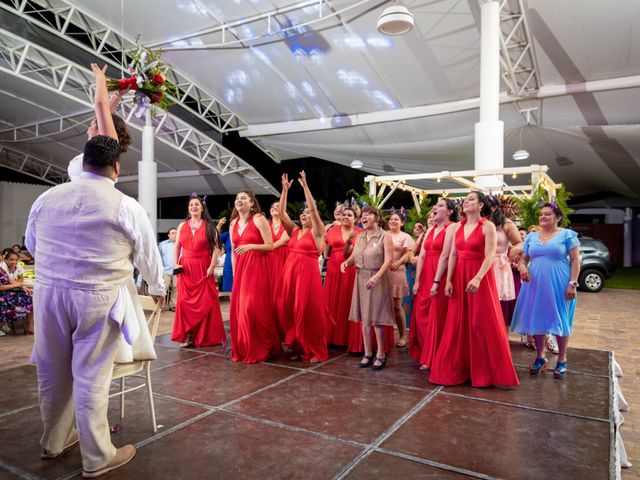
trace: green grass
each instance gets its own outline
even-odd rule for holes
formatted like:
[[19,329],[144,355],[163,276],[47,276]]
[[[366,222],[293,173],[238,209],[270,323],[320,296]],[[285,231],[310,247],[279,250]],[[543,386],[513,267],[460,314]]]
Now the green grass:
[[640,290],[640,267],[626,267],[628,268],[618,267],[615,272],[612,278],[606,280],[605,285],[606,288],[628,289]]

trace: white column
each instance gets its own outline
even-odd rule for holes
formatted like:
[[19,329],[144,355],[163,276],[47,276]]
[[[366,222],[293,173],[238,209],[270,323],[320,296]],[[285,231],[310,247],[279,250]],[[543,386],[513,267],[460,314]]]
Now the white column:
[[632,224],[633,216],[631,208],[626,208],[625,211],[623,233],[623,267],[632,267]]
[[[500,9],[498,1],[486,0],[481,7],[481,54],[480,77],[480,120],[475,126],[475,157],[474,168],[478,170],[499,169],[504,167],[504,123],[499,120],[500,70],[500,47],[499,43],[500,27]],[[502,186],[502,176],[482,177],[478,176],[477,183],[487,188]]]
[[154,128],[151,121],[151,109],[147,109],[145,113],[145,125],[143,129],[142,142],[142,160],[138,162],[138,200],[145,210],[151,222],[154,232],[157,233],[157,165],[154,160]]

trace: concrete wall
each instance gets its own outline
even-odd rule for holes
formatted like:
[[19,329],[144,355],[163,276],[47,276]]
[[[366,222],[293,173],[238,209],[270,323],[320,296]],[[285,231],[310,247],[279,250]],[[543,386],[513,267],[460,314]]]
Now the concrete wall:
[[6,182],[0,182],[0,247],[5,248],[17,243],[22,245],[28,217],[31,206],[36,199],[45,191],[51,187],[46,186]]

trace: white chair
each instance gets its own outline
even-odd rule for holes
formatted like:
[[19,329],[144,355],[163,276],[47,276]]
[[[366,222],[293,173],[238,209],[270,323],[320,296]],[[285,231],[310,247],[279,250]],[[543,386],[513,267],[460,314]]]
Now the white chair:
[[[134,361],[129,363],[118,363],[114,364],[113,375],[113,380],[120,379],[120,390],[112,394],[108,397],[120,396],[120,420],[122,421],[125,416],[125,394],[139,389],[145,387],[147,388],[148,398],[152,421],[153,433],[157,432],[157,427],[151,381],[151,374],[150,369],[151,361]],[[139,296],[144,310],[150,312],[147,318],[147,321],[152,342],[155,343],[157,331],[162,310],[150,296]],[[144,380],[140,385],[125,389],[125,377],[135,377]]]

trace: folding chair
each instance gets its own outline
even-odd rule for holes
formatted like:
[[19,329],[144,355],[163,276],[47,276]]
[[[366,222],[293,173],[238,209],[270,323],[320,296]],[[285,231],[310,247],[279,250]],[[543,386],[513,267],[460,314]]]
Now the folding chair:
[[[157,427],[153,397],[151,381],[150,367],[151,361],[135,361],[127,363],[118,363],[114,364],[113,375],[113,380],[120,379],[120,390],[109,395],[109,397],[120,396],[120,420],[122,421],[125,416],[125,394],[139,389],[145,387],[147,388],[148,398],[152,421],[153,433],[157,432]],[[151,340],[154,344],[161,314],[161,310],[151,296],[139,296],[144,310],[150,312],[147,319]],[[136,377],[145,381],[139,385],[125,389],[125,377]]]

